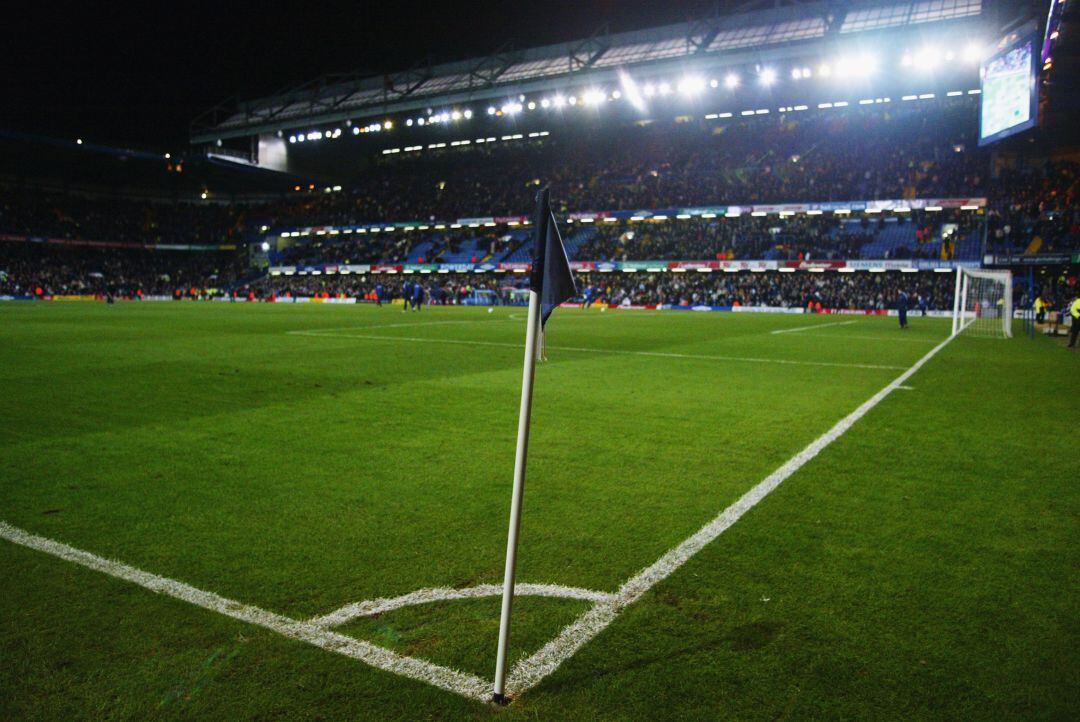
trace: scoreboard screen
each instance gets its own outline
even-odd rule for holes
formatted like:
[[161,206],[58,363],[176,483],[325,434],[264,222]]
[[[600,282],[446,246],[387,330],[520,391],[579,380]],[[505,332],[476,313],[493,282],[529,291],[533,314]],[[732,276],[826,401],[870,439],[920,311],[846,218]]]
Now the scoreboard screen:
[[1006,44],[983,62],[980,69],[981,93],[979,145],[985,145],[1030,128],[1036,124],[1038,107],[1037,96],[1037,50],[1035,36],[1027,35]]

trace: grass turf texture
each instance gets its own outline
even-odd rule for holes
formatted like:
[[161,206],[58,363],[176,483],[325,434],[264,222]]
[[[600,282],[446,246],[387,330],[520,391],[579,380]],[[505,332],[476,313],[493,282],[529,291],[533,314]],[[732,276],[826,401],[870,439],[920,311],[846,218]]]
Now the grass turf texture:
[[[9,717],[163,716],[476,718],[777,717],[1071,717],[1080,707],[1076,458],[1078,359],[1045,339],[997,341],[960,337],[827,449],[512,707],[490,708],[14,545],[0,542],[0,716]],[[59,303],[0,305],[0,518],[25,530],[301,620],[356,601],[436,587],[501,582],[524,330],[522,310],[435,309],[407,315],[392,307]],[[549,361],[538,369],[518,580],[610,590],[685,538],[945,338],[948,321],[916,318],[903,334],[892,319],[858,317],[855,324],[773,335],[771,330],[836,321],[836,317],[561,311],[550,324]],[[491,678],[499,607],[489,599],[424,605],[352,622],[342,632]],[[533,651],[584,607],[577,602],[520,598],[514,658]],[[567,347],[722,357],[728,360],[562,350]],[[888,368],[769,363],[763,360],[874,365]]]

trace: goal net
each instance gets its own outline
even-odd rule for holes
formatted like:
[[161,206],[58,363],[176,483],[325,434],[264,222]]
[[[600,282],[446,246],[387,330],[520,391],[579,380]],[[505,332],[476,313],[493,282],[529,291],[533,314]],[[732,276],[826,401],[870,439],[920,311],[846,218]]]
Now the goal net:
[[1012,294],[1012,275],[1010,271],[960,268],[957,274],[954,302],[952,333],[984,337],[1012,338],[1013,301]]

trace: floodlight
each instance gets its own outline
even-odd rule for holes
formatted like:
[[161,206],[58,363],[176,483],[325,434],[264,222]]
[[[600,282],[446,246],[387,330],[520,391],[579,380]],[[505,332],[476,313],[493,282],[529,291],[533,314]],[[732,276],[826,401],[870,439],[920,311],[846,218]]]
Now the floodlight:
[[678,83],[678,90],[685,95],[693,95],[702,92],[705,86],[705,81],[698,76],[684,76]]
[[762,84],[767,87],[772,85],[776,80],[776,72],[771,68],[765,68],[760,71],[759,77]]
[[471,109],[466,109],[463,113],[464,118],[467,119],[471,119],[473,113]]
[[671,91],[670,85],[666,82],[662,82],[659,86],[659,91],[661,95],[668,95]]
[[646,97],[652,97],[656,92],[655,86],[651,83],[646,83],[643,87],[643,92]]
[[566,99],[560,94],[556,94],[553,99],[552,102],[555,108],[561,108],[566,104]]
[[740,79],[738,75],[734,73],[728,73],[725,77],[724,84],[727,89],[732,90],[738,87],[740,83]]
[[529,101],[527,106],[529,110],[534,110],[536,107],[536,103],[533,101]]
[[719,82],[716,78],[712,78],[709,83],[710,87],[714,89],[718,87],[719,83]]
[[270,245],[268,242],[264,241],[261,245],[261,249],[264,253],[269,251],[270,249]]
[[964,49],[963,54],[963,60],[970,62],[981,60],[984,54],[983,48],[978,44],[973,42],[968,44]]
[[589,88],[583,94],[583,102],[587,105],[598,105],[603,102],[606,96],[602,91],[594,88]]
[[[289,143],[295,143],[296,141],[296,136],[294,135],[290,135],[289,138]],[[168,157],[168,155],[165,156]]]
[[621,86],[625,90],[627,99],[634,108],[640,112],[646,112],[646,104],[640,93],[637,85],[633,78],[629,74],[624,71],[620,71],[619,76]]
[[489,115],[493,115],[497,112],[496,111],[495,107],[491,106],[490,105],[487,109],[487,114]]

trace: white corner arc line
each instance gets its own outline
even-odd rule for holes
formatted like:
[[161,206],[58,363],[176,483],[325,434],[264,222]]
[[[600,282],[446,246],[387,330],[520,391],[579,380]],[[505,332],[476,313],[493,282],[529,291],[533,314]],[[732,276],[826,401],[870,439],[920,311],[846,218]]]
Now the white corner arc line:
[[[758,363],[802,366],[852,368],[882,370],[903,370],[903,366],[876,364],[793,360],[772,358],[693,354],[580,347],[549,346],[547,350],[587,353],[645,356],[667,358],[741,363]],[[351,334],[317,333],[295,331],[291,334],[322,337],[401,342],[426,343],[473,346],[510,348],[520,350],[520,344],[501,342],[368,334]]]
[[736,522],[770,493],[849,429],[894,390],[901,386],[954,338],[950,336],[936,346],[903,373],[795,455],[692,535],[622,585],[613,600],[599,603],[565,628],[533,655],[518,662],[509,674],[508,689],[518,696],[535,686],[610,624],[626,606],[636,601],[655,585],[667,577]]
[[857,321],[851,320],[850,321],[834,322],[806,325],[797,327],[774,330],[770,332],[772,335],[780,334],[801,332],[828,327],[843,326],[854,324]]
[[166,577],[159,576],[28,532],[0,521],[0,537],[19,545],[45,553],[145,588],[156,593],[171,597],[226,616],[271,630],[288,638],[304,642],[357,660],[376,668],[429,684],[465,697],[481,701],[489,701],[492,683],[473,675],[425,661],[401,655],[379,646],[325,629],[312,623],[295,620],[254,606],[244,604]]
[[[309,623],[322,627],[335,627],[361,617],[371,616],[401,608],[435,602],[500,596],[503,591],[502,585],[483,584],[468,588],[433,588],[417,590],[397,597],[368,600],[346,605],[328,614],[311,619]],[[515,585],[515,596],[536,596],[587,601],[595,603],[612,600],[615,594],[580,588],[549,584],[519,583]]]

